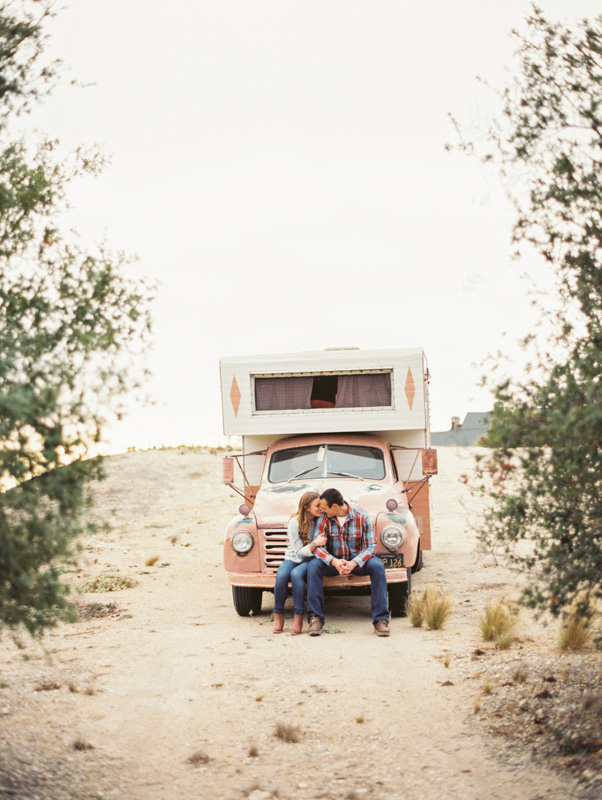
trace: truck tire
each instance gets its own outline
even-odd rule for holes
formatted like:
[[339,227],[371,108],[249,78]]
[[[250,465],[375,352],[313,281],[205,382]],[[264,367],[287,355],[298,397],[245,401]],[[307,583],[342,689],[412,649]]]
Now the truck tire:
[[419,571],[423,568],[423,554],[419,543],[418,550],[416,560],[414,564],[411,568],[411,571],[413,574]]
[[389,609],[392,617],[407,617],[407,604],[411,589],[409,582],[389,584],[388,589]]
[[251,587],[242,587],[232,586],[233,597],[233,601],[236,612],[241,616],[257,615],[261,611],[262,597],[262,589]]

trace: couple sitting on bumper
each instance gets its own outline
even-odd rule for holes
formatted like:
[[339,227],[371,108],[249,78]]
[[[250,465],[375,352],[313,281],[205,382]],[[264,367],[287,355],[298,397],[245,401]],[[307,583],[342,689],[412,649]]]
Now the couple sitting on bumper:
[[387,584],[384,566],[381,560],[374,556],[376,546],[372,524],[367,511],[346,502],[338,489],[327,489],[320,496],[315,492],[305,492],[300,500],[297,513],[289,521],[288,530],[289,546],[277,573],[274,591],[274,633],[282,633],[284,608],[289,580],[292,585],[294,617],[291,635],[301,634],[306,590],[310,636],[320,635],[324,624],[323,606],[324,602],[323,578],[327,576],[350,575],[370,576],[373,626],[378,636],[389,636],[389,613],[387,599]]

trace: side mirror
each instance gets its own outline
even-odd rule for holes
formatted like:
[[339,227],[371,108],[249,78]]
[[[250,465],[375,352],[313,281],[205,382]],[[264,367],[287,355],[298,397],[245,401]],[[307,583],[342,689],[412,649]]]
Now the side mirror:
[[232,484],[234,481],[234,459],[227,456],[223,458],[223,480],[222,478],[224,484]]
[[422,451],[422,471],[424,475],[434,475],[438,474],[437,450],[433,449],[427,449]]

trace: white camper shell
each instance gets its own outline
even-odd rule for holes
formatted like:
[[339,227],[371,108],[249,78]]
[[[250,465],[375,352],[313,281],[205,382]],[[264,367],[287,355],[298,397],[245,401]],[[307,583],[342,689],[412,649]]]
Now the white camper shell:
[[[362,351],[357,349],[335,349],[286,354],[229,357],[220,359],[224,435],[229,436],[240,435],[243,439],[243,452],[248,453],[264,449],[281,437],[299,434],[373,432],[396,446],[430,449],[430,433],[428,392],[429,376],[427,363],[422,349],[407,349]],[[314,398],[322,383],[328,392],[328,378],[337,378],[338,390],[335,407],[321,407]],[[401,471],[409,478],[418,478],[419,464],[411,475],[404,467],[411,470],[414,457],[408,452],[405,465],[400,464]]]

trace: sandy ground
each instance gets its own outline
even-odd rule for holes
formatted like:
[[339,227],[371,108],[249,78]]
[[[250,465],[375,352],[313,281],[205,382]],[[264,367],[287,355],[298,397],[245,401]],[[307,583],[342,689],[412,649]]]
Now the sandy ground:
[[[223,528],[238,506],[237,497],[220,483],[221,457],[204,451],[168,450],[124,454],[107,460],[108,479],[97,488],[96,518],[110,522],[111,531],[84,540],[79,572],[64,576],[73,586],[105,572],[135,578],[139,585],[119,592],[73,595],[86,617],[47,634],[41,646],[24,640],[20,649],[5,633],[0,645],[0,798],[117,798],[132,800],[186,800],[194,798],[376,798],[556,800],[583,796],[583,783],[532,758],[528,747],[507,749],[478,722],[474,704],[486,703],[481,687],[486,670],[524,658],[526,653],[545,656],[553,667],[562,657],[554,647],[553,630],[538,626],[523,613],[520,642],[503,653],[481,643],[477,622],[487,600],[515,592],[516,576],[477,552],[469,524],[477,509],[459,475],[471,472],[472,452],[442,448],[439,452],[440,474],[434,481],[434,550],[425,554],[425,568],[414,576],[414,592],[436,582],[452,595],[455,610],[442,631],[413,628],[407,619],[393,619],[390,639],[375,637],[371,626],[369,597],[331,597],[326,604],[327,634],[314,638],[271,634],[272,595],[264,595],[262,614],[252,619],[236,616],[222,565]],[[286,724],[299,741],[289,742],[274,735],[277,724]]]

